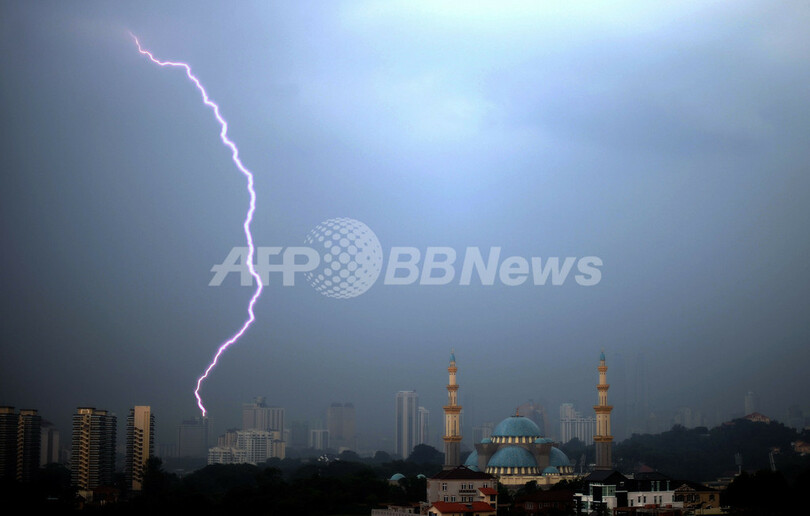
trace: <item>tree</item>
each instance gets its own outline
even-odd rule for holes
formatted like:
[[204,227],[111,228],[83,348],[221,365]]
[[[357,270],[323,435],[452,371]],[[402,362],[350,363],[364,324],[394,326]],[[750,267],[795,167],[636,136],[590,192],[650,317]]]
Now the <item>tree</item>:
[[414,447],[413,451],[406,461],[421,464],[442,464],[444,460],[444,454],[440,452],[436,449],[428,445],[420,444]]

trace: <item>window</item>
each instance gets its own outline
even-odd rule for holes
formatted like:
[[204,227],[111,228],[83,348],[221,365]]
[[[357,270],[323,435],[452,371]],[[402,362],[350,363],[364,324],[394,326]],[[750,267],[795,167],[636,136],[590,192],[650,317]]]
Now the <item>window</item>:
[[445,502],[448,502],[449,500],[449,498],[446,494],[443,498],[444,503]]
[[456,497],[455,495],[451,495],[450,500],[452,502],[456,502]]
[[441,486],[441,490],[443,491],[447,491],[448,487],[447,483],[442,483]]

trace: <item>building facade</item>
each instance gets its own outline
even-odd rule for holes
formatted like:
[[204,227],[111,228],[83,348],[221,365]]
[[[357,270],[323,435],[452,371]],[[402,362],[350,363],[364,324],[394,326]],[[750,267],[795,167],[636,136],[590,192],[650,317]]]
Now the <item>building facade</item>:
[[318,450],[327,450],[330,446],[330,437],[328,429],[313,429],[309,431],[309,447]]
[[126,450],[126,467],[125,471],[128,488],[134,491],[142,490],[144,473],[148,459],[154,456],[155,434],[155,419],[150,406],[136,406],[131,408],[127,419]]
[[570,403],[563,403],[560,408],[560,441],[565,444],[576,437],[586,445],[590,445],[594,444],[594,436],[596,428],[596,417],[585,417],[579,412],[574,409],[574,405]]
[[517,414],[502,421],[496,426],[491,435],[475,445],[475,450],[468,457],[465,463],[471,470],[484,472],[497,477],[500,483],[507,486],[519,487],[534,480],[539,485],[552,485],[563,479],[573,478],[573,467],[568,458],[560,449],[555,447],[551,439],[542,436],[540,430],[532,420]]
[[0,478],[10,478],[25,482],[32,480],[39,467],[41,444],[41,418],[34,409],[23,409],[16,413],[14,407],[2,406],[0,410]]
[[182,421],[178,428],[178,457],[201,458],[207,457],[208,452],[209,432],[209,423],[207,418],[203,417],[194,417],[196,418]]
[[278,431],[283,438],[285,427],[284,421],[285,415],[285,409],[281,407],[269,406],[265,403],[265,397],[256,397],[252,403],[243,404],[242,430]]
[[418,429],[418,394],[414,391],[401,391],[396,394],[395,415],[395,454],[404,459],[408,457],[417,443]]
[[348,449],[357,450],[356,435],[356,429],[355,408],[352,403],[332,403],[327,410],[327,428],[329,432],[331,446],[338,451]]
[[73,425],[71,463],[71,481],[81,491],[87,491],[100,486],[108,486],[113,484],[113,478],[115,471],[115,452],[117,429],[117,417],[104,410],[99,410],[93,407],[79,407],[73,417]]

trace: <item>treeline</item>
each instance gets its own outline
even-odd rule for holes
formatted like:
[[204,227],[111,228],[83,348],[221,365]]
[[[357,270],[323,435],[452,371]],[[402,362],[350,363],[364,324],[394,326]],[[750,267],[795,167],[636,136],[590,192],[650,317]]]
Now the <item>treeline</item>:
[[770,453],[773,452],[774,464],[790,483],[802,472],[810,469],[810,456],[803,456],[793,451],[792,443],[801,440],[810,441],[810,436],[807,431],[800,433],[778,422],[758,423],[740,419],[711,429],[700,427],[692,429],[676,426],[669,431],[653,435],[634,435],[630,438],[614,445],[613,455],[618,470],[628,472],[634,471],[642,463],[674,478],[698,481],[707,481],[737,473],[737,459],[741,460],[741,469],[751,471],[770,469]]
[[[244,509],[258,514],[335,515],[370,514],[371,509],[383,504],[404,504],[423,500],[426,493],[426,476],[431,476],[441,470],[441,454],[432,448],[426,447],[405,461],[391,461],[387,453],[363,460],[351,451],[328,460],[272,459],[260,466],[245,464],[207,466],[182,477],[165,470],[159,458],[150,459],[145,472],[142,491],[129,494],[123,474],[118,474],[115,489],[117,500],[102,503],[82,504],[74,487],[70,485],[70,471],[63,466],[54,464],[42,469],[33,481],[24,483],[7,480],[0,482],[0,496],[7,500],[13,500],[37,513],[60,514],[136,514],[145,515],[191,513],[204,515],[233,514]],[[401,473],[407,477],[392,485],[387,479],[396,473]]]

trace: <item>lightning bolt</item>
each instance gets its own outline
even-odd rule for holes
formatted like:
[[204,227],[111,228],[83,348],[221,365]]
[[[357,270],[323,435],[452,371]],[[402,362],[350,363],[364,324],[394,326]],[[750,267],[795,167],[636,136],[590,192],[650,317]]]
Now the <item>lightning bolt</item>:
[[238,331],[226,341],[219,346],[212,360],[202,375],[198,378],[194,392],[197,404],[204,418],[207,412],[204,406],[199,392],[203,382],[216,366],[220,357],[231,345],[237,342],[255,321],[254,306],[262,293],[263,287],[261,278],[255,269],[253,261],[254,247],[253,239],[250,227],[255,210],[256,198],[256,193],[254,189],[254,177],[251,171],[244,166],[239,157],[239,152],[236,144],[227,137],[228,122],[221,116],[219,106],[209,98],[208,94],[197,77],[192,73],[191,68],[187,63],[167,61],[162,61],[154,57],[152,53],[144,49],[136,36],[130,32],[140,54],[148,57],[150,61],[162,67],[176,67],[184,69],[187,77],[196,87],[200,93],[204,104],[210,108],[221,127],[220,138],[223,144],[231,150],[233,162],[241,173],[246,177],[249,196],[249,205],[243,225],[245,235],[248,246],[247,263],[248,270],[255,281],[256,289],[248,304],[247,310],[248,316]]

